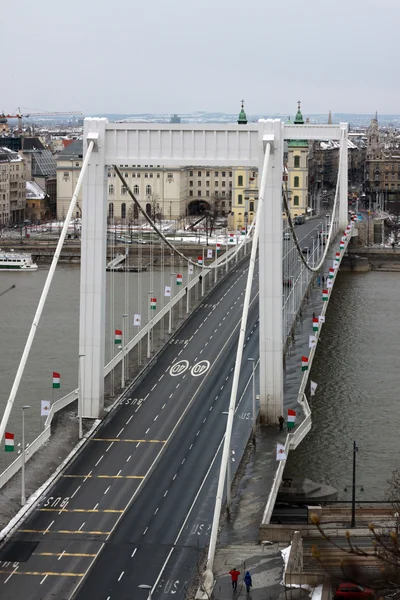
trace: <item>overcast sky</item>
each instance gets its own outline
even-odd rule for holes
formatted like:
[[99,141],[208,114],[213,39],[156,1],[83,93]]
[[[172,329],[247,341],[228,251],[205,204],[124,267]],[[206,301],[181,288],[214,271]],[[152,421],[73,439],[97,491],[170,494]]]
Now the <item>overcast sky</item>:
[[241,98],[246,99],[246,111],[251,114],[293,114],[299,98],[305,114],[334,112],[399,114],[398,31],[400,19],[400,0],[274,0],[68,0],[60,3],[53,0],[21,0],[17,8],[3,15],[1,42],[3,60],[0,90],[0,111],[11,112],[19,107],[42,110],[82,110],[85,114],[158,112],[167,113],[185,113],[199,110],[238,113]]

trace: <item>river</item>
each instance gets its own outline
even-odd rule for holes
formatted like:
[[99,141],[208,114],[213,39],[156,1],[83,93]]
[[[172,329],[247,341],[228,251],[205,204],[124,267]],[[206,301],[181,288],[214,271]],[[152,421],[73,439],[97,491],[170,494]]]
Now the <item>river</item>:
[[[392,470],[398,466],[398,411],[400,391],[400,373],[398,351],[400,335],[400,321],[398,317],[398,299],[400,295],[400,279],[397,273],[372,272],[368,273],[339,273],[311,373],[311,378],[319,384],[316,395],[312,400],[312,430],[296,451],[290,453],[285,476],[298,475],[335,485],[342,499],[350,498],[350,492],[343,492],[344,487],[351,485],[353,440],[358,441],[357,478],[365,491],[356,495],[361,500],[384,500],[386,484]],[[52,371],[61,373],[61,389],[55,391],[57,398],[77,387],[79,299],[79,267],[59,265],[54,279],[7,429],[16,434],[16,446],[20,440],[22,406],[28,404],[32,407],[26,414],[28,443],[35,437],[43,426],[44,419],[40,417],[40,399],[52,399]],[[14,283],[17,287],[0,298],[1,316],[0,356],[0,407],[2,413],[7,400],[47,273],[46,267],[34,273],[0,273],[0,293]],[[109,301],[106,313],[106,361],[114,350],[112,339],[113,328],[120,328],[125,306],[124,273],[107,273],[108,291],[114,279],[115,299],[115,323],[110,325]],[[131,272],[128,276],[130,337],[133,333],[133,313],[138,311],[137,274]],[[162,300],[160,292],[163,283],[159,274],[154,271],[152,285],[160,308]],[[1,451],[0,456],[0,470],[17,455]],[[142,298],[142,324],[146,320],[147,300],[145,292]],[[147,290],[150,273],[142,273],[143,290]],[[164,283],[168,284],[169,268]]]

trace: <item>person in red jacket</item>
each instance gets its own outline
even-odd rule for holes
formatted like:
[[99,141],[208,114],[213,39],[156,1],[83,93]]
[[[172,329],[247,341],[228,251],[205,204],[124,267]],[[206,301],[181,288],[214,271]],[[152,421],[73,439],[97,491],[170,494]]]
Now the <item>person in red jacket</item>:
[[237,585],[239,574],[240,576],[240,571],[239,571],[235,568],[234,568],[228,573],[231,575],[231,579],[232,587],[234,591],[237,589]]

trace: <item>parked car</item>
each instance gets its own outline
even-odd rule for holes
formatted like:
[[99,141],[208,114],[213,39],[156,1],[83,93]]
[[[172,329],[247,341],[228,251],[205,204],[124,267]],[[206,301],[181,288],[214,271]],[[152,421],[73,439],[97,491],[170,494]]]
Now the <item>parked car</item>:
[[286,273],[283,276],[283,286],[292,287],[294,282],[293,276],[290,275]]
[[289,232],[285,232],[283,238],[284,241],[286,241],[290,240],[290,236],[291,237]]
[[335,600],[345,599],[348,600],[375,600],[375,594],[372,589],[351,583],[344,582],[339,585],[335,592],[334,597]]
[[307,255],[311,252],[310,251],[309,247],[305,247],[303,248],[302,249],[302,253]]

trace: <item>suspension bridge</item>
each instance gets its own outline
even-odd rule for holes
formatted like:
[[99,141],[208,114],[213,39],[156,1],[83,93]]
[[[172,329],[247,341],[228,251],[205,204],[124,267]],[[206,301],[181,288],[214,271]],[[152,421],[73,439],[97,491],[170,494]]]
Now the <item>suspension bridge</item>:
[[[44,430],[30,446],[30,456],[49,439],[53,414],[78,399],[80,437],[83,419],[93,419],[93,430],[74,460],[67,465],[51,488],[45,491],[7,535],[1,554],[0,582],[4,599],[18,597],[29,584],[30,598],[115,598],[173,593],[184,599],[186,584],[196,570],[201,554],[208,545],[207,566],[199,597],[208,597],[213,581],[213,565],[222,506],[230,500],[230,489],[237,465],[250,436],[256,412],[262,426],[270,426],[275,433],[278,419],[291,406],[297,413],[295,430],[278,438],[271,434],[271,463],[266,477],[271,484],[262,522],[269,523],[286,460],[276,460],[277,441],[281,443],[285,456],[300,443],[311,427],[311,413],[305,392],[308,376],[338,270],[352,232],[347,210],[347,125],[287,125],[278,120],[263,120],[256,124],[209,126],[110,123],[105,119],[86,119],[84,132],[85,156],[80,176],[0,426],[3,438],[80,188],[83,184],[78,388],[52,405]],[[148,301],[132,315],[127,301],[118,335],[121,348],[105,365],[107,202],[107,172],[111,166],[140,210],[140,205],[123,176],[123,165],[163,164],[165,166],[259,166],[259,200],[255,221],[243,239],[218,256],[217,247],[208,261],[203,254],[194,260],[182,254],[146,214],[142,213],[160,239],[161,248],[175,257],[181,276],[178,288],[163,272],[161,289],[169,289],[168,301],[157,303],[151,272],[147,290],[138,290]],[[284,140],[334,139],[340,141],[340,166],[330,225],[318,218],[294,229],[282,180]],[[302,361],[296,367],[296,385],[285,379],[284,358],[293,343],[296,323],[309,293],[319,296],[320,310]],[[104,419],[104,400],[117,375],[121,378],[121,393]],[[128,376],[131,360],[149,362],[131,385]],[[167,342],[153,357],[155,328],[166,334]],[[21,456],[0,477],[1,486],[20,468]],[[326,286],[316,287],[315,278],[326,273]],[[137,325],[130,339],[132,317]],[[253,415],[251,419],[239,418],[240,413]]]

